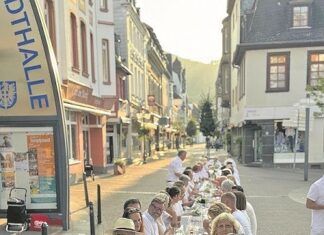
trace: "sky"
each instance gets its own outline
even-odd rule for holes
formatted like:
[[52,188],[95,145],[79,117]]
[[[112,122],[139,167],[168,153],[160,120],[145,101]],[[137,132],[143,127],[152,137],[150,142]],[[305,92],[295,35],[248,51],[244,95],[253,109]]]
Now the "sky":
[[226,16],[226,4],[227,0],[137,0],[136,4],[140,9],[141,21],[153,27],[155,33],[164,51],[177,55],[181,57],[205,63],[209,63],[213,60],[220,59],[222,52],[222,37],[221,33],[222,25],[222,21]]

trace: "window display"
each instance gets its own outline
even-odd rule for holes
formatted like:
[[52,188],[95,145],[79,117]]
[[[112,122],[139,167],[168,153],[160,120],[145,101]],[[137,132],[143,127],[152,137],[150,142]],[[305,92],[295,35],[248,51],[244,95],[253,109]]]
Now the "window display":
[[44,208],[53,209],[57,209],[56,181],[55,172],[55,156],[54,149],[53,128],[49,127],[33,127],[7,128],[0,128],[0,140],[4,140],[0,147],[0,173],[1,178],[0,193],[0,209],[7,209],[7,200],[9,192],[12,187],[19,187],[26,188],[28,192],[26,205],[28,209],[40,209]]
[[298,131],[297,143],[296,140],[296,128],[290,127],[284,127],[281,122],[277,122],[276,124],[274,144],[274,152],[277,153],[293,153],[296,147],[296,152],[304,152],[304,140],[305,132],[303,131]]

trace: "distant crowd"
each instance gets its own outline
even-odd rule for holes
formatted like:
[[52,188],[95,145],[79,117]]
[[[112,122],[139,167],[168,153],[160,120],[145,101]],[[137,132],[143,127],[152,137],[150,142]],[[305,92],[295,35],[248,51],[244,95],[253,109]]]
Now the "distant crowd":
[[150,235],[167,235],[194,234],[223,235],[234,234],[257,235],[257,220],[253,207],[246,199],[243,187],[241,185],[239,173],[235,162],[229,155],[222,164],[216,157],[209,157],[203,156],[190,167],[184,167],[183,162],[187,156],[187,152],[181,149],[175,158],[170,162],[167,173],[166,181],[166,188],[155,195],[148,206],[148,209],[143,211],[140,199],[134,198],[127,200],[124,204],[124,212],[121,218],[116,220],[114,226],[114,235],[121,235],[139,234]]

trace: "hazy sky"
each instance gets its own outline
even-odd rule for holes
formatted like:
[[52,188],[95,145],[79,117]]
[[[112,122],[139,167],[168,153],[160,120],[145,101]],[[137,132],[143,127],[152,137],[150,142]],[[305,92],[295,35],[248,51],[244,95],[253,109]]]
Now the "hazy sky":
[[226,0],[137,0],[137,6],[141,8],[141,20],[153,27],[159,41],[164,51],[173,53],[182,57],[203,62],[208,63],[212,60],[220,59],[222,51],[222,37],[221,35],[222,21],[226,16]]

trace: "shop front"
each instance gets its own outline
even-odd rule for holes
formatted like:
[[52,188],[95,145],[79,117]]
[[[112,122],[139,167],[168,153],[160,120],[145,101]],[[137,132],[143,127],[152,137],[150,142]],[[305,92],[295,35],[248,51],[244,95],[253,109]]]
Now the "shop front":
[[68,153],[70,173],[70,183],[72,184],[82,180],[85,164],[92,164],[94,168],[95,173],[100,174],[107,172],[108,168],[109,159],[107,159],[106,138],[106,123],[113,107],[114,102],[104,98],[97,97],[92,95],[92,89],[81,85],[69,80],[65,80],[62,86],[62,92],[64,99],[64,104],[66,116],[67,132]]

